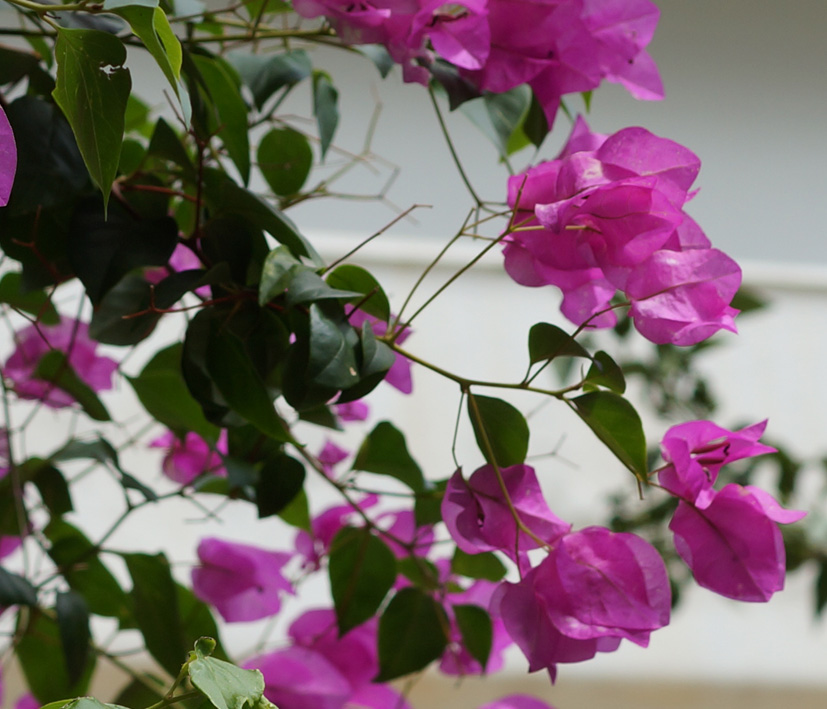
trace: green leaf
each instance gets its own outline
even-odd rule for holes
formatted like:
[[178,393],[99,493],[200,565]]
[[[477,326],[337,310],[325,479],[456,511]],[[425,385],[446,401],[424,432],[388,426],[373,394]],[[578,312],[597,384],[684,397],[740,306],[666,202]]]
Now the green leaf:
[[303,265],[287,246],[278,246],[269,253],[264,262],[259,287],[259,305],[264,305],[285,291],[289,282],[299,270],[310,270],[308,266]]
[[[529,427],[523,415],[512,405],[500,399],[475,395],[468,393],[468,412],[479,448],[488,462],[503,467],[524,463],[527,454],[529,441]],[[493,461],[489,449],[493,454]]]
[[134,34],[141,39],[146,49],[155,60],[178,98],[182,108],[184,121],[188,124],[191,118],[191,108],[185,86],[181,81],[182,49],[179,41],[173,32],[166,14],[158,5],[158,0],[105,0],[104,9],[125,19],[130,25]]
[[41,498],[50,513],[51,517],[59,517],[66,513],[71,512],[73,508],[69,487],[62,473],[54,466],[44,463],[38,469],[32,480],[37,488]]
[[75,272],[82,282],[93,305],[99,305],[104,295],[121,281],[123,277],[135,269],[141,267],[166,265],[178,242],[178,228],[175,220],[167,216],[157,218],[137,219],[119,205],[114,205],[107,216],[96,200],[89,200],[79,206],[74,213],[68,236],[69,259]]
[[359,309],[387,323],[390,318],[390,306],[388,298],[378,281],[365,269],[355,265],[344,264],[337,267],[328,274],[326,280],[328,285],[339,290],[359,292],[359,296],[348,301],[352,305],[358,305]]
[[126,51],[121,41],[116,37],[101,31],[58,28],[55,54],[58,66],[56,85],[53,96],[70,123],[89,173],[103,193],[103,202],[107,205],[112,183],[116,177],[124,128],[124,118],[127,101],[131,91],[131,80],[129,72],[124,66]]
[[311,533],[311,524],[308,501],[304,489],[301,489],[288,505],[281,510],[278,515],[283,521],[290,525]]
[[511,138],[520,126],[529,109],[530,103],[530,89],[526,86],[520,86],[503,93],[487,93],[479,100],[470,101],[463,103],[460,110],[483,132],[496,147],[502,157],[508,157]]
[[464,604],[452,606],[462,638],[462,643],[472,657],[479,662],[480,666],[485,670],[491,651],[493,636],[493,629],[490,615],[482,608],[475,605]]
[[386,48],[380,44],[365,44],[352,47],[373,62],[383,79],[387,77],[392,69],[396,64]]
[[399,573],[409,580],[413,585],[425,590],[437,591],[441,585],[439,581],[440,575],[439,571],[433,563],[424,558],[416,556],[407,556],[397,560],[397,566]]
[[431,488],[417,493],[415,497],[414,509],[415,521],[417,526],[422,526],[436,524],[442,521],[441,504],[448,481],[446,478],[435,482],[430,482]]
[[237,82],[232,75],[233,69],[226,63],[216,58],[193,54],[192,59],[207,87],[214,111],[209,114],[209,130],[220,137],[230,157],[237,168],[244,184],[249,183],[250,169],[250,150],[248,134],[247,109],[239,92]]
[[104,295],[103,299],[93,313],[89,331],[90,337],[98,342],[122,346],[137,344],[151,334],[160,318],[160,314],[149,311],[152,304],[152,291],[150,285],[141,274],[129,274]]
[[30,314],[36,317],[39,322],[46,325],[58,324],[60,317],[46,292],[39,290],[23,291],[22,286],[22,273],[6,273],[0,281],[0,303],[5,303],[16,309]]
[[207,421],[199,404],[192,396],[183,378],[181,367],[182,345],[177,343],[158,352],[143,369],[138,377],[127,378],[143,406],[152,417],[173,431],[182,434],[188,431],[193,431],[206,440],[216,441],[220,429]]
[[34,588],[29,581],[18,575],[10,572],[0,567],[0,607],[5,607],[14,605],[37,606],[37,596]]
[[422,669],[442,655],[447,644],[445,632],[448,622],[443,609],[433,598],[416,588],[410,587],[399,591],[390,602],[380,618],[378,634],[379,674],[375,681],[386,682]]
[[75,683],[82,677],[89,658],[90,643],[89,610],[83,597],[74,591],[58,592],[56,599],[56,611],[59,633],[68,675],[70,682]]
[[305,477],[305,468],[299,461],[287,455],[281,455],[274,458],[269,458],[262,467],[256,487],[256,503],[258,511],[258,517],[262,518],[281,513],[296,497],[303,488]]
[[605,387],[619,394],[624,394],[626,387],[625,378],[622,370],[618,364],[604,351],[599,351],[594,354],[593,362],[586,376],[585,383]]
[[181,168],[185,177],[192,182],[196,181],[196,170],[188,153],[182,144],[181,139],[174,130],[163,118],[159,118],[156,123],[150,141],[147,154],[166,160]]
[[76,528],[61,519],[52,519],[44,531],[51,544],[48,553],[71,589],[83,596],[90,611],[96,615],[118,618],[122,628],[130,624],[132,612],[130,600],[108,568],[100,561],[98,549]]
[[210,638],[203,638],[195,644],[195,658],[188,663],[188,672],[192,684],[205,694],[212,705],[218,709],[244,709],[245,703],[253,707],[261,700],[265,685],[263,676],[259,670],[244,670],[230,663],[206,655],[205,651],[210,648],[204,641]]
[[333,600],[336,613],[340,637],[376,614],[378,609],[396,579],[396,559],[389,548],[367,528],[345,528],[339,531],[331,543],[328,569]]
[[815,587],[815,599],[814,610],[817,617],[823,615],[824,609],[827,605],[827,559],[819,564],[819,570]]
[[646,482],[648,469],[646,454],[646,442],[640,417],[634,407],[624,398],[614,393],[605,391],[595,391],[577,397],[571,400],[575,411],[617,458],[642,481]]
[[273,400],[239,339],[230,333],[213,332],[210,337],[206,355],[206,366],[210,377],[230,407],[241,416],[267,435],[277,440],[286,441],[287,435],[284,423],[275,411]]
[[92,389],[77,376],[64,353],[57,350],[51,350],[41,358],[33,374],[33,378],[53,383],[57,388],[67,393],[77,401],[90,418],[99,421],[110,421],[111,417]]
[[172,676],[176,677],[187,656],[187,643],[183,632],[177,599],[176,585],[172,578],[169,562],[163,554],[152,555],[142,554],[124,554],[123,556],[133,582],[131,596],[134,603],[136,621],[143,636],[146,648],[155,660]]
[[365,438],[356,455],[352,469],[390,476],[402,482],[415,492],[425,491],[425,481],[421,470],[408,451],[404,435],[389,422],[383,420]]
[[338,389],[346,389],[359,381],[358,370],[354,349],[356,334],[343,318],[337,321],[330,318],[318,303],[312,303],[309,309],[310,313],[309,352],[306,375],[308,380],[317,386]]
[[231,51],[226,58],[235,67],[245,84],[249,86],[254,98],[256,107],[261,110],[267,99],[284,86],[291,87],[310,76],[312,71],[311,61],[307,53],[301,49],[280,54],[265,56]]
[[342,299],[350,299],[360,297],[359,293],[353,291],[341,290],[332,287],[313,271],[308,269],[297,269],[292,271],[287,280],[286,285],[287,304],[291,307],[302,304],[321,300]]
[[522,125],[522,129],[525,135],[528,139],[535,147],[540,148],[549,132],[548,122],[541,104],[532,92],[531,103]]
[[215,646],[211,654],[216,658],[226,660],[228,659],[219,637],[217,624],[210,607],[194,595],[193,591],[185,586],[176,583],[177,600],[185,642],[187,646],[191,645],[204,635],[208,635],[211,639],[215,639]]
[[[167,686],[157,678],[151,675],[141,673],[127,684],[115,697],[115,703],[126,707],[148,707],[162,700]],[[154,690],[151,685],[156,686]],[[54,709],[61,709],[59,706]]]
[[313,111],[316,118],[319,133],[322,161],[332,141],[339,120],[338,103],[338,93],[333,85],[330,75],[322,71],[313,71]]
[[253,193],[238,185],[224,173],[214,170],[206,170],[204,174],[204,186],[206,195],[215,211],[215,216],[236,215],[244,218],[257,227],[267,232],[278,241],[288,247],[297,258],[306,257],[319,265],[323,264],[321,258],[307,240],[299,233],[294,223],[284,214]]
[[95,665],[95,654],[90,655],[83,676],[74,682],[70,679],[64,659],[64,654],[57,622],[39,611],[32,615],[16,648],[16,655],[21,665],[29,689],[42,704],[59,700],[85,694]]
[[590,353],[569,334],[557,326],[542,322],[532,326],[529,332],[528,349],[531,364],[551,360],[559,356],[591,358]]
[[377,340],[370,322],[363,322],[360,335],[361,350],[359,360],[359,383],[343,391],[337,399],[337,403],[345,403],[362,398],[372,391],[386,376],[395,361],[395,355],[389,346],[385,343]]
[[502,580],[507,573],[507,569],[497,556],[492,552],[486,552],[475,554],[468,554],[457,547],[452,558],[451,567],[452,573],[469,578],[486,580],[494,582]]
[[270,130],[262,139],[257,150],[258,166],[265,179],[275,194],[283,196],[295,194],[300,191],[310,173],[313,161],[313,151],[306,137],[295,130],[286,128]]

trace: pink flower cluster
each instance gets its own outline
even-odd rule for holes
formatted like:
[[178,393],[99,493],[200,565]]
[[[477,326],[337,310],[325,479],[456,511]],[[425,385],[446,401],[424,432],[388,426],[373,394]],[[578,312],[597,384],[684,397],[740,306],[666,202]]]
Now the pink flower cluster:
[[340,0],[293,0],[294,9],[304,17],[326,16],[346,44],[384,44],[392,58],[402,65],[405,80],[427,83],[429,68],[438,56],[456,67],[466,79],[480,90],[500,93],[528,83],[544,110],[550,127],[553,123],[562,95],[593,90],[605,79],[623,85],[638,99],[660,99],[664,95],[657,68],[645,49],[652,39],[660,13],[650,0],[465,0],[450,3],[443,0],[363,0],[357,3]]
[[617,290],[625,293],[636,328],[646,339],[659,344],[694,345],[722,329],[735,331],[734,316],[738,313],[729,305],[741,282],[741,270],[733,260],[712,246],[698,225],[682,209],[693,194],[691,186],[700,169],[700,161],[691,151],[672,141],[654,135],[642,128],[626,128],[610,136],[593,133],[580,117],[568,141],[556,159],[541,164],[509,179],[508,202],[515,211],[515,230],[506,237],[505,268],[516,282],[529,286],[555,285],[563,291],[562,313],[574,324],[608,328],[617,320],[613,311],[607,310]]
[[8,202],[11,192],[17,165],[17,153],[15,140],[11,127],[4,111],[0,106],[0,207],[5,206]]
[[55,326],[36,325],[28,326],[15,334],[16,349],[3,368],[3,375],[13,382],[15,393],[22,399],[41,400],[47,407],[62,408],[74,404],[73,397],[50,382],[34,378],[34,374],[42,357],[52,350],[57,350],[66,354],[68,362],[78,377],[95,392],[112,389],[112,374],[117,370],[118,364],[110,358],[96,354],[97,343],[90,338],[88,325],[72,319],[64,319]]
[[168,479],[187,486],[200,476],[207,473],[224,478],[227,474],[220,455],[227,455],[227,432],[223,429],[216,443],[211,444],[195,433],[187,432],[182,440],[170,430],[149,443],[149,447],[164,449],[162,472]]
[[[495,469],[489,465],[479,469],[466,481],[458,470],[449,481],[442,504],[442,516],[454,540],[466,553],[501,551],[517,561],[522,577],[518,583],[502,582],[494,594],[489,609],[502,620],[506,632],[528,658],[530,671],[546,669],[554,680],[558,663],[577,662],[592,658],[597,652],[614,651],[624,638],[646,647],[651,632],[669,623],[670,589],[664,562],[654,548],[638,536],[595,527],[574,532],[548,508],[533,469],[525,464],[501,469],[502,486]],[[548,553],[540,563],[533,567],[526,552],[544,545]],[[518,528],[512,509],[519,517],[523,528]],[[501,488],[507,489],[510,506]]]
[[395,689],[372,681],[378,673],[377,636],[378,620],[374,618],[344,634],[340,638],[334,611],[326,609],[309,610],[293,622],[288,631],[291,643],[289,647],[249,660],[243,667],[259,669],[265,677],[265,697],[278,706],[293,709],[387,709],[393,708],[410,709],[409,705]]
[[783,589],[785,574],[785,551],[782,536],[776,523],[792,523],[804,517],[806,512],[783,509],[767,492],[755,487],[729,484],[716,491],[713,486],[723,465],[738,460],[772,452],[776,450],[758,442],[766,426],[766,421],[732,432],[707,421],[694,421],[670,427],[662,441],[662,454],[667,463],[658,473],[659,485],[681,500],[670,524],[678,553],[692,570],[697,584],[730,598],[745,601],[768,601],[775,591]]

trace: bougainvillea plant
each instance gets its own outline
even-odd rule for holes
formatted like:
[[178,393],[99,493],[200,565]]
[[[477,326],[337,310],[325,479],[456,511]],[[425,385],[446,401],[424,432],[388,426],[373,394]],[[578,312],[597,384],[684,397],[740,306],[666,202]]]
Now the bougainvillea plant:
[[[689,149],[637,126],[597,135],[581,116],[565,127],[560,108],[612,81],[644,101],[663,98],[661,79],[647,48],[659,14],[650,0],[433,0],[365,2],[251,0],[208,11],[198,0],[81,0],[58,5],[10,0],[9,45],[0,44],[0,245],[4,253],[0,300],[12,335],[2,355],[4,425],[0,434],[0,646],[3,665],[15,656],[30,690],[18,705],[97,709],[104,704],[85,695],[99,661],[113,663],[131,678],[112,702],[135,709],[207,702],[219,709],[407,708],[408,700],[396,679],[433,667],[456,677],[497,672],[510,645],[554,681],[561,663],[583,662],[626,641],[643,646],[670,618],[678,557],[700,585],[735,601],[766,601],[785,584],[785,547],[780,527],[805,515],[782,507],[770,493],[729,476],[727,465],[776,451],[760,441],[767,422],[732,431],[705,419],[678,422],[661,439],[661,463],[651,461],[639,413],[625,392],[624,368],[589,338],[597,330],[629,331],[663,348],[694,348],[721,331],[735,332],[740,269],[685,211],[701,162]],[[453,108],[474,102],[489,114],[503,158],[534,145],[532,164],[504,179],[499,204],[479,200],[451,146],[475,213],[450,242],[473,236],[480,252],[442,286],[423,296],[424,279],[394,304],[351,245],[327,263],[288,215],[293,204],[329,196],[326,182],[308,187],[314,166],[334,149],[339,92],[311,51],[319,44],[365,55],[364,68],[420,84],[421,100]],[[479,381],[417,354],[416,315],[493,248],[503,253],[504,275],[525,286],[558,290],[568,328],[542,321],[529,328],[526,376]],[[668,548],[620,518],[577,529],[555,513],[536,469],[527,463],[532,426],[510,397],[515,391],[549,401],[582,420],[625,470],[631,491],[656,502],[674,539]],[[173,569],[163,549],[122,550],[109,541],[134,511],[178,500],[220,517],[224,505],[249,506],[261,520],[278,516],[296,532],[255,545],[225,536],[205,536],[191,551],[191,569]],[[365,398],[379,385],[416,397],[416,368],[428,369],[449,382],[478,447],[452,470],[422,471],[415,459],[418,446]],[[284,638],[266,637],[254,652],[230,659],[219,637],[222,625],[275,617],[316,573],[328,577],[330,602],[291,618]],[[73,489],[90,476],[118,484],[121,510],[103,531],[75,511]],[[174,118],[155,117],[139,97],[142,83],[126,62],[128,48],[152,58],[164,79]],[[313,124],[281,112],[282,100],[298,85],[308,86]],[[133,666],[110,647],[136,632],[151,660]],[[159,471],[137,471],[120,461],[136,448],[160,453]],[[543,709],[544,700],[512,694],[482,709]],[[535,159],[552,127],[570,136],[555,158]],[[336,432],[375,421],[356,450],[344,447]],[[143,411],[140,422],[112,405],[113,396],[133,396]],[[574,363],[575,376],[555,387],[550,364]],[[338,497],[325,508],[315,497],[314,477]],[[524,367],[524,347],[513,342],[515,363]],[[51,428],[62,415],[73,424]]]

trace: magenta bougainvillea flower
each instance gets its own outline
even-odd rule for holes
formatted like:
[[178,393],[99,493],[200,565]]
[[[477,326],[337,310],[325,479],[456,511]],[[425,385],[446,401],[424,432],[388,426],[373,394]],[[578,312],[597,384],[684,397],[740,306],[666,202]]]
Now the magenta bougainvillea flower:
[[671,596],[665,565],[657,551],[641,538],[629,533],[613,533],[604,528],[592,527],[562,537],[542,562],[528,572],[518,584],[503,582],[494,599],[508,632],[529,660],[529,671],[547,669],[554,680],[557,663],[578,662],[589,659],[599,652],[614,651],[624,637],[644,647],[648,644],[650,632],[669,623]]
[[478,709],[554,709],[554,707],[541,700],[529,695],[521,694],[513,694],[483,705]]
[[47,406],[54,408],[66,407],[74,403],[74,397],[57,388],[50,382],[34,378],[34,373],[42,357],[52,350],[57,350],[66,354],[69,364],[77,376],[95,392],[112,389],[112,374],[117,370],[118,364],[110,358],[96,354],[97,343],[89,338],[88,325],[76,320],[65,318],[55,326],[31,325],[15,333],[16,349],[3,368],[3,375],[11,380],[18,396],[24,399],[40,400]]
[[766,492],[754,487],[729,484],[719,491],[712,493],[703,508],[681,500],[669,527],[673,532],[677,551],[690,568],[698,584],[723,596],[737,600],[759,602],[768,601],[775,592],[783,589],[785,577],[785,550],[782,536],[777,523],[793,523],[806,515],[803,511],[785,510]]
[[504,252],[506,270],[516,282],[533,287],[553,284],[563,291],[562,313],[578,326],[609,327],[617,321],[609,303],[618,291],[624,292],[631,306],[629,311],[640,334],[658,344],[692,345],[723,329],[735,331],[734,318],[738,311],[729,306],[742,280],[738,264],[711,245],[697,224],[682,211],[685,204],[694,194],[691,189],[701,163],[691,151],[672,141],[654,135],[642,128],[626,128],[608,137],[593,133],[579,117],[570,138],[557,158],[509,179],[508,202],[516,211],[516,230],[507,236]]
[[192,569],[192,585],[195,596],[214,606],[227,622],[241,622],[254,620],[275,615],[281,607],[281,596],[285,593],[294,593],[292,585],[282,573],[282,568],[292,559],[292,554],[265,550],[258,547],[211,538],[203,538],[199,544],[197,552],[200,564]]
[[327,609],[314,609],[306,612],[291,624],[288,634],[293,643],[291,647],[250,660],[243,666],[261,670],[265,680],[265,697],[279,706],[292,709],[315,709],[319,707],[334,709],[411,709],[409,705],[394,688],[372,682],[379,670],[376,636],[378,621],[374,618],[339,637],[334,611]]
[[[505,500],[493,466],[486,465],[473,473],[466,482],[460,470],[456,471],[447,484],[441,507],[443,520],[458,547],[467,553],[478,553],[488,551],[502,551],[516,561],[525,552],[538,547],[538,542],[523,531],[518,531],[517,525]],[[500,470],[513,505],[523,523],[537,537],[547,543],[552,544],[572,527],[558,518],[547,506],[533,468],[525,465],[516,465]]]
[[368,404],[361,400],[354,401],[340,404],[333,404],[334,413],[341,422],[350,422],[363,421],[367,420],[370,410]]
[[317,455],[317,459],[321,465],[325,473],[329,477],[333,477],[334,473],[334,467],[339,463],[348,458],[352,453],[340,447],[327,438],[322,449]]
[[186,486],[205,473],[223,477],[227,474],[220,454],[227,455],[227,431],[222,430],[216,443],[212,445],[194,432],[187,432],[183,440],[170,431],[150,442],[149,446],[164,449],[165,453],[162,464],[162,470],[165,476],[174,481]]
[[482,91],[501,93],[528,82],[543,109],[550,127],[553,123],[563,95],[594,90],[604,80],[621,84],[636,98],[650,100],[663,98],[663,89],[657,68],[645,49],[651,40],[659,18],[658,8],[648,0],[557,0],[549,3],[524,0],[462,0],[453,4],[439,0],[384,0],[380,3],[355,3],[338,0],[294,0],[294,9],[304,17],[326,16],[346,44],[383,44],[393,59],[402,66],[404,80],[428,84],[429,68],[438,57],[457,67],[465,79]]
[[5,206],[8,202],[11,192],[17,165],[17,153],[15,139],[10,124],[2,107],[0,107],[0,207]]
[[690,503],[704,504],[723,465],[738,460],[774,452],[776,449],[758,442],[766,428],[767,420],[733,432],[704,419],[676,425],[667,430],[661,442],[662,455],[667,464],[658,471],[658,481],[661,487]]
[[785,576],[785,549],[778,523],[793,523],[807,513],[784,509],[766,492],[755,487],[730,484],[717,491],[713,487],[723,466],[734,461],[774,452],[774,448],[758,442],[766,427],[766,421],[732,432],[709,421],[692,421],[669,428],[661,443],[662,455],[668,464],[658,471],[659,485],[681,500],[669,526],[673,533],[677,551],[690,568],[698,584],[727,597],[745,601],[767,601],[777,591],[783,588]]
[[[394,352],[394,362],[383,380],[406,395],[412,393],[411,361]],[[349,316],[349,323],[359,330],[365,322],[369,322],[376,336],[384,336],[387,331],[387,324],[361,310],[356,309]],[[395,341],[401,345],[411,334],[410,328],[405,328]]]
[[14,705],[14,709],[38,709],[43,705],[32,693],[26,693],[18,698]]

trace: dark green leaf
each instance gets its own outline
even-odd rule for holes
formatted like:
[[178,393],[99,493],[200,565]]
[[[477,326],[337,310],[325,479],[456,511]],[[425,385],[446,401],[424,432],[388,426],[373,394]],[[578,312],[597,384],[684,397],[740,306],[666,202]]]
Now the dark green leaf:
[[[89,176],[69,125],[59,110],[51,103],[29,96],[24,96],[12,102],[6,113],[16,139],[18,152],[17,169],[12,194],[8,205],[4,210],[8,215],[35,214],[47,216],[53,207],[69,203],[89,186]],[[35,229],[29,228],[25,234],[25,241],[30,241]],[[48,233],[55,239],[56,230],[50,229]],[[41,218],[38,223],[41,229],[46,228]],[[4,251],[9,252],[8,246],[4,244]]]
[[344,264],[337,267],[328,274],[326,279],[329,286],[339,290],[354,291],[362,295],[349,301],[353,306],[358,304],[359,309],[387,323],[390,317],[390,305],[386,294],[376,279],[367,271],[359,266],[348,264]]
[[71,125],[89,173],[103,193],[104,206],[108,203],[109,193],[117,172],[123,134],[126,105],[131,89],[130,73],[124,66],[126,55],[125,47],[117,37],[102,31],[59,28],[55,54],[58,66],[56,85],[53,95]]
[[122,208],[113,206],[106,216],[97,201],[88,201],[76,209],[68,235],[69,258],[75,272],[82,282],[93,305],[98,305],[105,294],[111,289],[129,272],[139,267],[166,265],[178,242],[178,227],[173,218],[165,216],[155,219],[135,219]]
[[297,131],[288,128],[284,129],[273,129],[262,138],[257,151],[258,166],[266,181],[276,195],[291,195],[299,192],[307,179],[313,163],[313,152],[306,137]]
[[531,327],[528,341],[529,355],[531,364],[554,359],[559,356],[591,358],[590,353],[569,334],[557,326],[547,323],[537,323]]
[[0,281],[0,303],[5,303],[18,310],[29,313],[37,318],[38,322],[48,325],[58,324],[60,318],[50,298],[45,292],[40,290],[26,291],[22,290],[22,277],[20,273],[6,273]]
[[386,78],[395,64],[387,49],[382,44],[365,44],[354,46],[354,49],[372,61],[377,68],[382,78]]
[[286,523],[311,533],[311,523],[308,502],[305,491],[302,489],[298,493],[286,507],[282,509],[278,516]]
[[618,459],[642,481],[646,481],[648,471],[645,438],[640,418],[634,407],[624,398],[614,393],[605,391],[596,391],[571,399],[575,410],[581,418]]
[[494,582],[502,580],[507,572],[506,567],[494,553],[486,552],[475,554],[469,554],[456,547],[451,564],[452,573],[469,578],[486,580]]
[[339,531],[331,543],[328,569],[332,594],[340,636],[369,619],[375,614],[396,579],[396,561],[392,551],[366,528],[345,528]]
[[541,104],[532,92],[531,103],[522,125],[522,129],[526,136],[533,145],[538,148],[541,146],[549,132],[548,122]]
[[144,368],[138,377],[128,379],[140,401],[149,414],[158,421],[179,434],[189,431],[195,432],[204,439],[213,441],[217,439],[219,429],[207,421],[199,404],[192,396],[184,381],[181,369],[182,344],[175,344],[157,353]]
[[338,94],[328,73],[321,71],[313,71],[313,110],[318,126],[322,160],[324,158],[333,138],[339,120],[338,103]]
[[605,351],[597,351],[594,356],[594,360],[587,374],[585,382],[589,384],[602,386],[611,390],[619,394],[624,394],[626,387],[625,378],[622,370],[612,358]]
[[359,383],[343,391],[337,399],[337,403],[345,403],[362,398],[372,391],[386,376],[395,361],[395,355],[389,346],[385,343],[377,340],[372,327],[369,322],[364,322],[360,333],[361,353],[359,367]]
[[358,292],[346,290],[340,290],[332,287],[313,271],[306,269],[297,269],[292,271],[286,282],[287,305],[291,307],[305,303],[328,299],[352,299],[361,296]]
[[388,605],[380,619],[378,632],[379,674],[375,681],[386,682],[422,669],[442,655],[447,643],[445,632],[448,622],[442,607],[428,595],[412,586],[399,591]]
[[[114,702],[119,705],[127,707],[148,707],[162,700],[167,688],[164,682],[151,675],[145,674],[139,674],[137,678],[130,681],[116,696]],[[154,684],[155,689],[151,689]]]
[[489,139],[497,148],[501,156],[505,157],[509,155],[509,143],[514,132],[518,129],[529,109],[531,92],[527,86],[520,86],[503,93],[486,93],[481,100],[463,103],[461,110]]
[[45,464],[40,466],[33,479],[42,500],[50,513],[51,517],[59,517],[73,510],[72,502],[68,484],[60,471],[53,466]]
[[131,602],[113,575],[100,560],[97,549],[81,532],[71,525],[59,519],[53,519],[44,531],[51,543],[48,553],[71,588],[83,596],[90,611],[96,615],[119,618],[122,627],[128,626],[131,615]]
[[58,593],[56,597],[56,611],[58,627],[69,680],[74,683],[80,680],[84,673],[90,654],[89,610],[82,595],[72,591]]
[[206,695],[212,705],[218,709],[244,709],[245,705],[253,708],[261,698],[264,690],[264,678],[259,670],[244,670],[230,663],[206,655],[202,649],[204,642],[196,643],[196,658],[188,663],[189,676],[193,685]]
[[176,583],[177,599],[185,645],[190,646],[205,634],[216,641],[216,645],[212,652],[212,656],[224,660],[228,659],[220,640],[215,619],[209,606],[194,595],[193,591],[185,586]]
[[70,680],[66,667],[57,622],[39,612],[35,612],[28,622],[16,648],[17,658],[20,662],[29,689],[42,704],[85,694],[95,665],[95,655],[90,655],[83,676],[74,683]]
[[353,469],[385,475],[398,479],[415,492],[425,491],[425,483],[421,470],[408,451],[404,435],[389,422],[383,420],[370,432],[361,445],[353,463]]
[[398,572],[410,581],[414,585],[422,589],[434,591],[440,588],[440,575],[439,571],[435,565],[427,559],[416,556],[407,556],[397,560],[397,566]]
[[145,646],[154,659],[172,676],[176,676],[187,657],[187,643],[183,633],[177,598],[176,585],[172,578],[169,563],[163,554],[154,555],[140,554],[123,554],[133,583],[132,596],[137,624],[144,638]]
[[259,305],[264,305],[272,299],[283,293],[286,289],[288,284],[297,272],[301,270],[309,270],[309,267],[303,265],[293,254],[287,246],[278,246],[267,255],[263,265],[259,288]]
[[268,98],[284,86],[292,86],[310,76],[312,67],[309,57],[305,51],[298,50],[281,54],[265,56],[236,52],[230,52],[227,58],[240,74],[242,79],[251,89],[256,106],[260,110]]
[[148,147],[147,154],[169,161],[181,168],[185,176],[191,181],[196,181],[196,171],[191,159],[183,145],[181,139],[163,118],[159,118],[156,124]]
[[93,313],[89,331],[91,338],[102,343],[123,346],[136,344],[151,334],[160,318],[160,314],[151,311],[152,299],[152,289],[144,277],[138,274],[129,274],[107,292],[97,309]]
[[527,455],[529,440],[529,427],[523,415],[512,405],[500,399],[468,394],[468,410],[477,443],[486,460],[501,467],[506,467],[523,463]]
[[206,364],[209,375],[228,404],[232,409],[267,435],[277,440],[287,440],[284,424],[275,410],[272,398],[238,338],[229,333],[214,333],[209,339],[206,357]]
[[827,560],[820,562],[815,588],[815,613],[817,617],[822,615],[827,602]]
[[298,460],[286,455],[280,455],[265,462],[261,470],[256,488],[256,502],[259,519],[283,512],[303,488],[305,477],[305,468]]
[[312,303],[309,308],[310,314],[309,352],[306,375],[308,380],[317,386],[335,389],[346,389],[359,381],[356,357],[354,350],[357,340],[355,333],[343,318],[339,321],[330,318],[319,303]]
[[91,418],[98,421],[107,421],[111,420],[108,412],[92,389],[77,376],[64,353],[56,350],[51,350],[42,357],[33,373],[33,378],[53,383],[55,387],[67,393],[74,398]]
[[216,212],[215,216],[232,215],[243,217],[259,228],[267,232],[278,241],[288,247],[297,258],[306,257],[321,266],[322,260],[313,248],[298,231],[295,225],[287,216],[251,192],[241,187],[220,171],[206,170],[204,174],[204,186],[207,197]]
[[415,521],[417,526],[422,526],[436,524],[442,521],[441,504],[446,486],[448,481],[445,479],[439,481],[430,483],[431,489],[416,493],[414,507]]
[[5,607],[14,605],[37,606],[37,596],[34,588],[29,581],[0,567],[0,607]]
[[475,605],[453,605],[454,614],[462,637],[462,643],[472,657],[479,662],[480,666],[485,669],[491,652],[493,633],[491,617],[483,608]]
[[428,67],[434,79],[447,95],[450,110],[454,110],[466,102],[481,96],[479,88],[461,74],[457,67],[441,59],[437,59]]
[[215,109],[209,115],[210,133],[217,134],[221,139],[230,157],[237,168],[244,184],[248,184],[250,172],[250,150],[248,134],[247,109],[239,92],[236,78],[231,74],[235,71],[227,63],[216,58],[193,54],[192,59],[201,75],[209,91],[209,97]]

